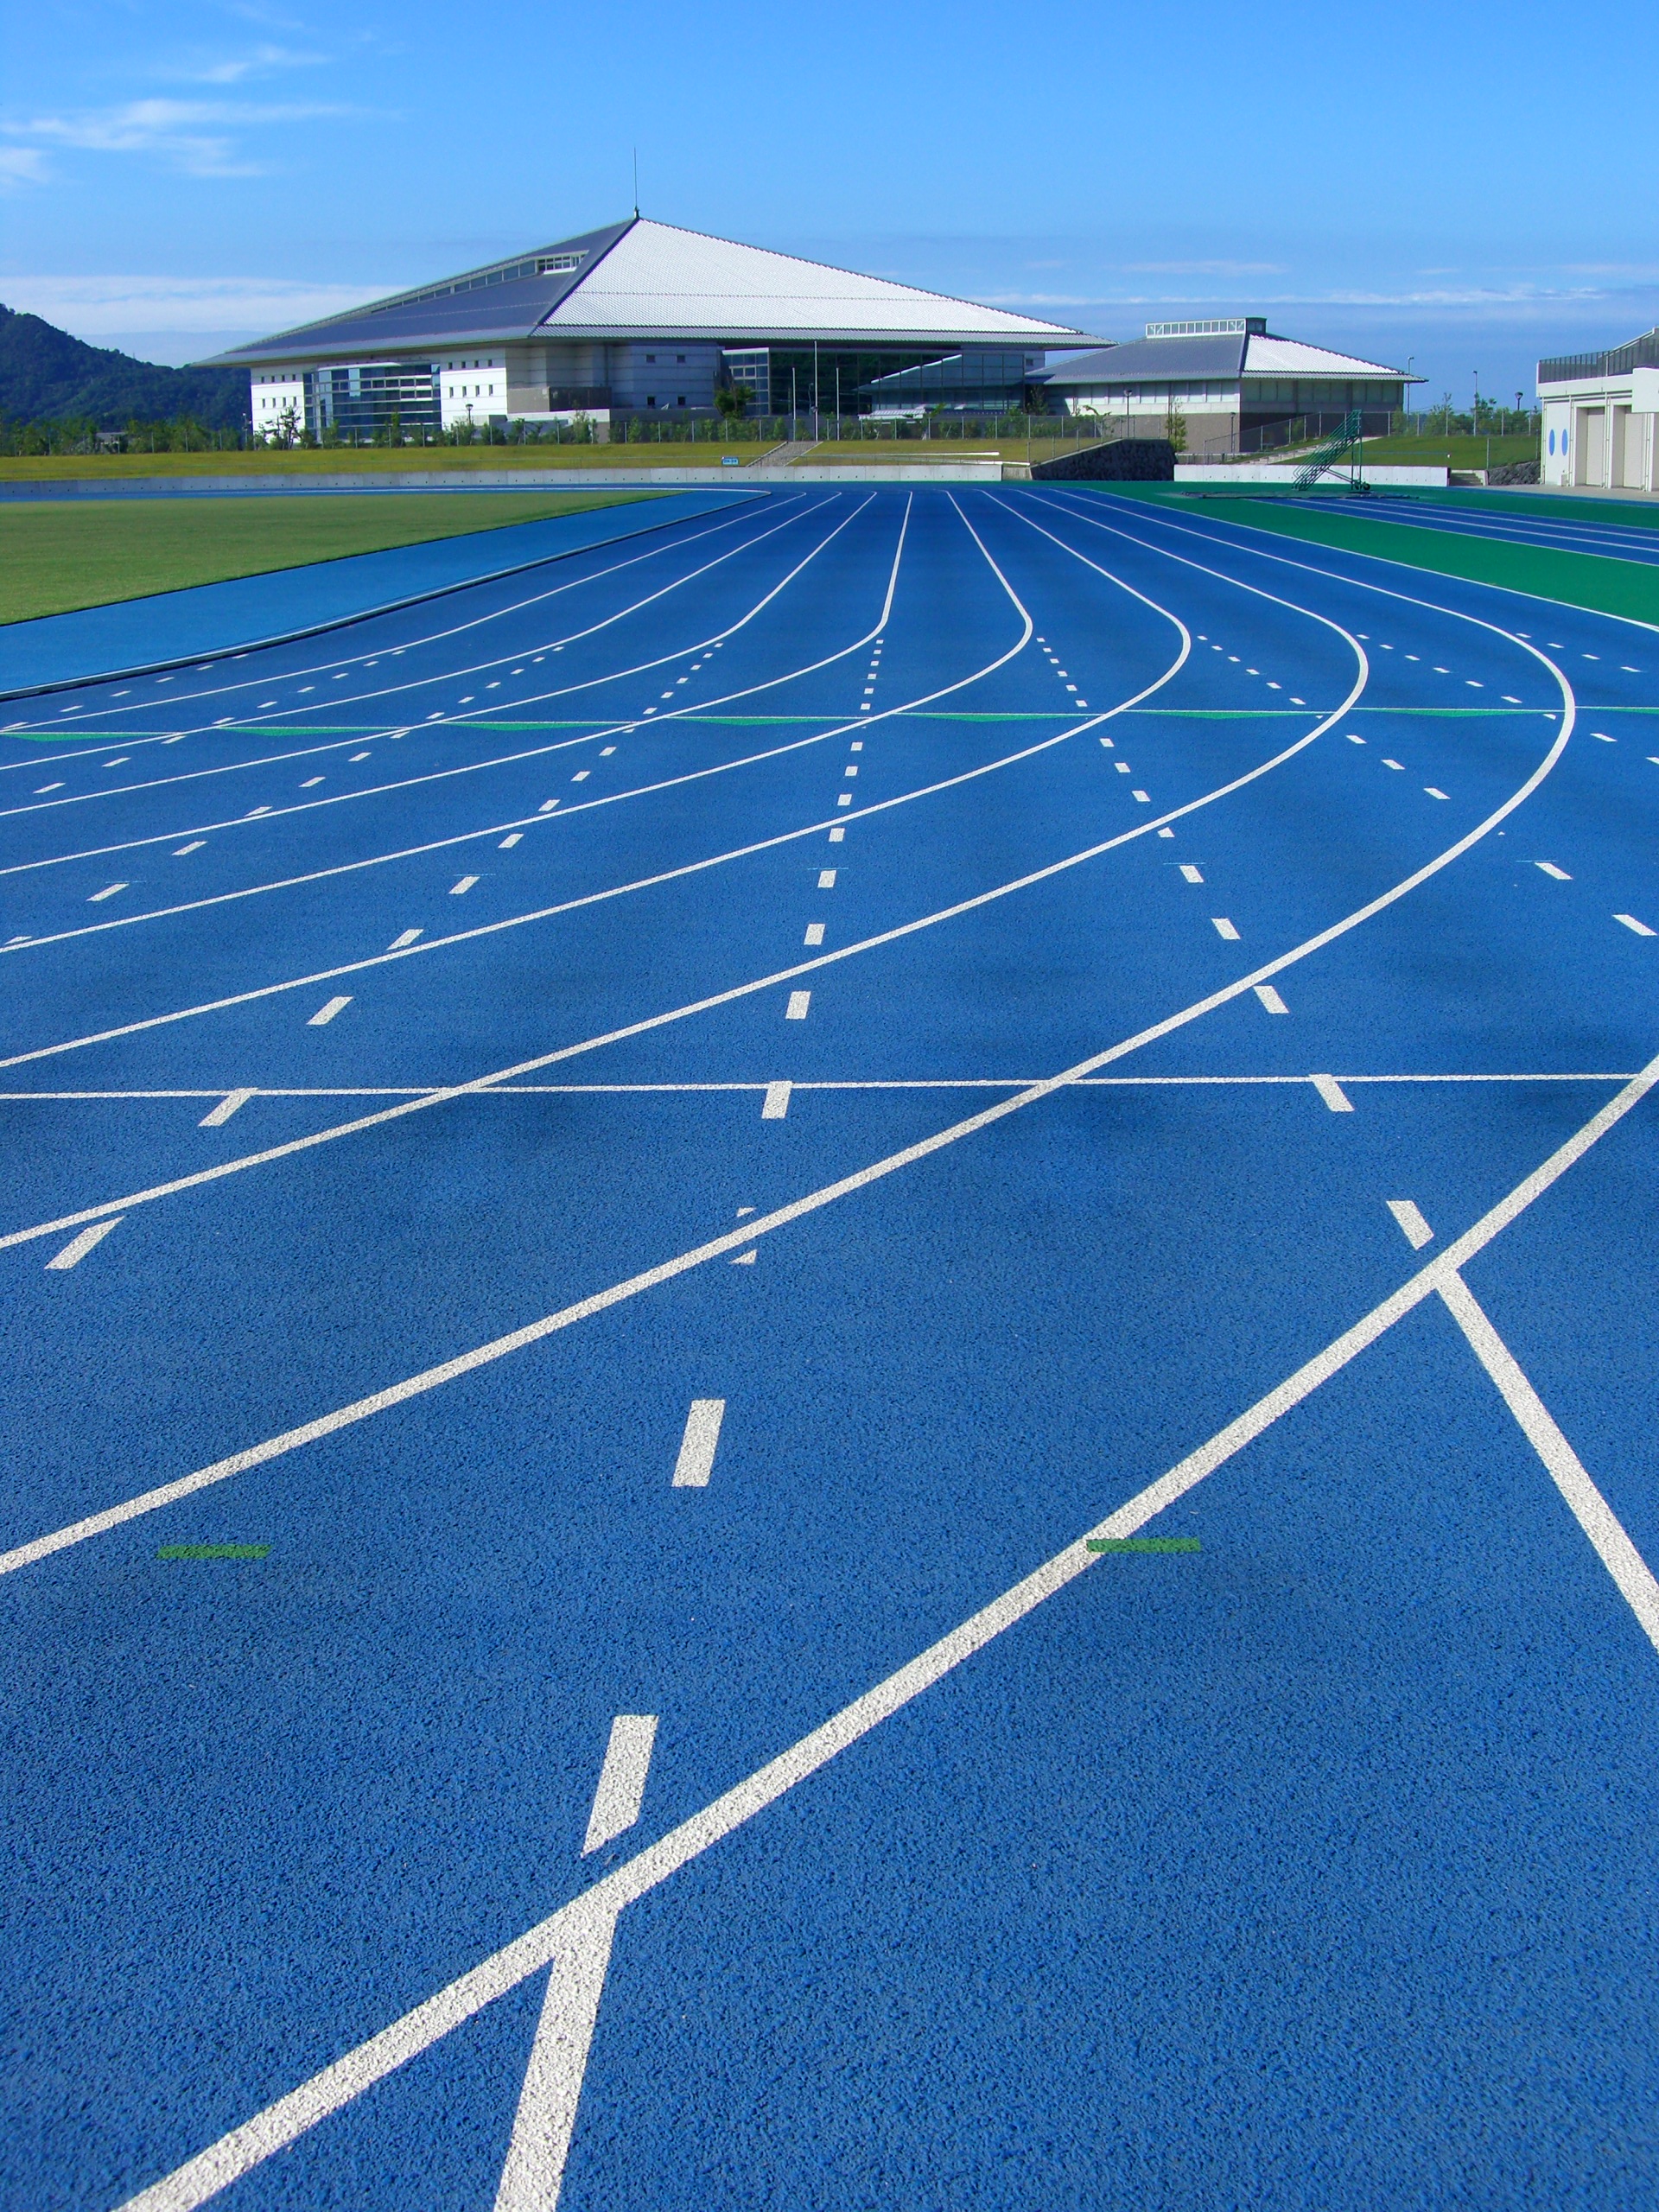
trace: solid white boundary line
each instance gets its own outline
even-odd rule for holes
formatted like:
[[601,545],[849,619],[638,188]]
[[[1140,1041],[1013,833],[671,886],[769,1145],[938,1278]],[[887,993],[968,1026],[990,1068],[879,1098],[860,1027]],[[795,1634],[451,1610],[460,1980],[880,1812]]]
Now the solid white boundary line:
[[[1659,1083],[1657,1055],[1612,1100],[1443,1252],[1217,1434],[996,1599],[721,1796],[546,1918],[125,2203],[119,2212],[192,2212],[549,1963],[581,1952],[584,1931],[635,1902],[809,1777],[1096,1564],[1090,1541],[1130,1536],[1238,1452],[1448,1281],[1570,1168]],[[574,2037],[558,2094],[574,2114],[582,2083]]]
[[1462,1277],[1454,1271],[1437,1284],[1439,1294],[1551,1477],[1656,1651],[1659,1651],[1659,1584],[1629,1535]]
[[562,2187],[590,2047],[613,1947],[618,1910],[603,1909],[572,1916],[561,1932],[517,2109],[509,2149],[494,2203],[494,2212],[553,2212]]

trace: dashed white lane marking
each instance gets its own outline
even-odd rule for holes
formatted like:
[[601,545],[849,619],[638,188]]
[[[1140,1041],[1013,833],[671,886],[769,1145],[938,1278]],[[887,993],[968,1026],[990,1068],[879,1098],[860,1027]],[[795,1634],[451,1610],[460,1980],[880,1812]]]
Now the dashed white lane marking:
[[313,788],[320,785],[324,781],[324,778],[319,775],[304,780],[298,788],[304,790]]
[[194,840],[175,850],[173,856],[182,857],[202,849],[205,840]]
[[747,1251],[734,1257],[728,1263],[734,1266],[753,1266],[758,1263],[758,1253],[757,1249],[752,1248]]
[[1363,746],[1367,742],[1363,737],[1355,734],[1348,733],[1348,741],[1357,746]]
[[708,1398],[691,1401],[672,1478],[673,1487],[706,1487],[709,1482],[726,1408],[724,1398]]
[[124,1217],[117,1215],[93,1224],[82,1231],[46,1263],[48,1269],[63,1271],[73,1268],[109,1233]]
[[1424,787],[1427,795],[1438,800],[1446,800],[1449,796],[1444,791],[1433,786]]
[[1408,1199],[1391,1199],[1387,1202],[1388,1209],[1414,1250],[1421,1249],[1433,1239],[1434,1233],[1415,1203]]
[[1308,1079],[1327,1107],[1332,1113],[1351,1113],[1354,1109],[1351,1103],[1335,1077],[1328,1074],[1313,1074]]
[[1230,918],[1224,917],[1212,917],[1212,925],[1222,938],[1230,941],[1239,941],[1240,932]]
[[1197,866],[1189,863],[1180,865],[1180,872],[1185,880],[1190,884],[1201,884],[1205,880],[1201,872]]
[[[1131,765],[1121,760],[1113,764],[1116,772],[1129,774],[1133,772]],[[1103,741],[1109,744],[1111,741]]]
[[389,950],[398,950],[416,942],[423,933],[419,927],[411,927],[404,931],[391,942]]
[[804,1020],[807,1017],[811,995],[810,990],[797,990],[790,993],[785,1011],[785,1018],[791,1020]]
[[762,1119],[780,1120],[786,1117],[792,1085],[789,1080],[772,1081],[766,1086],[762,1108]]
[[804,932],[804,944],[808,946],[818,946],[823,944],[826,925],[821,922],[815,922],[808,925]]
[[[829,842],[844,842],[845,830],[842,825],[830,828],[828,833]],[[848,804],[848,795],[843,795],[839,804]]]
[[[850,793],[843,792],[837,797],[836,803],[838,808],[847,808],[852,806],[852,797]],[[835,838],[837,833],[832,830],[830,833],[831,837]]]
[[570,779],[575,784],[588,779],[591,772],[588,769],[582,769],[575,772]]
[[[779,1801],[1089,1572],[1097,1560],[1088,1541],[1133,1536],[1352,1363],[1496,1238],[1659,1084],[1659,1058],[1440,1255],[1214,1435],[1102,1521],[733,1787],[571,1900],[127,2201],[124,2212],[198,2212],[198,2208],[351,2103],[537,1973],[553,1969],[542,2023],[569,2019],[582,1986],[592,1988],[590,2012],[596,2012],[614,1917]],[[578,2100],[592,2023],[557,2048],[565,2069],[556,2085],[568,2112],[548,2190],[512,2201],[516,2212],[543,2212],[553,2202]],[[0,1571],[10,1571],[15,1556],[0,1558]]]
[[1403,765],[1396,760],[1384,757],[1382,765],[1393,771],[1403,771]]
[[521,841],[522,832],[513,832],[500,841],[499,849],[510,849]]
[[1547,860],[1534,863],[1540,870],[1556,880],[1567,881],[1573,880],[1569,874]]
[[1266,1010],[1272,1014],[1285,1014],[1288,1013],[1287,1006],[1275,988],[1270,984],[1259,984],[1254,987],[1255,995]]
[[837,871],[833,868],[820,870],[817,880],[817,888],[822,889],[834,888],[836,880]]
[[548,814],[556,810],[560,804],[560,801],[556,798],[542,803],[537,810],[541,814]]
[[65,788],[64,783],[60,779],[41,787],[37,787],[34,795],[43,795],[49,792]]
[[1650,937],[1656,934],[1655,931],[1632,915],[1621,912],[1614,915],[1613,918],[1639,936]]
[[216,1128],[223,1125],[257,1094],[253,1088],[245,1087],[232,1090],[200,1120],[199,1126],[205,1128]]
[[857,764],[850,764],[845,767],[843,773],[845,779],[855,779],[859,773],[859,768]]
[[1599,731],[1592,731],[1591,734],[1601,741],[1613,744],[1618,741],[1615,738]]
[[1659,1583],[1524,1373],[1461,1277],[1454,1270],[1437,1285],[1440,1296],[1542,1462],[1651,1643],[1659,1650]]
[[124,882],[115,882],[90,895],[88,903],[99,903],[110,898],[130,887]]
[[350,995],[331,997],[308,1020],[307,1026],[324,1026],[332,1021],[340,1012],[352,1001]]
[[1132,789],[1131,797],[1135,803],[1150,804],[1150,797],[1148,792],[1141,788]]
[[451,887],[449,895],[455,896],[463,894],[473,887],[480,879],[477,875],[468,874],[461,878]]
[[582,1847],[585,1857],[633,1827],[639,1815],[658,1724],[656,1715],[618,1714],[613,1719]]
[[1157,834],[1160,838],[1173,840],[1174,833],[1173,829],[1167,827],[1162,827],[1158,830]]

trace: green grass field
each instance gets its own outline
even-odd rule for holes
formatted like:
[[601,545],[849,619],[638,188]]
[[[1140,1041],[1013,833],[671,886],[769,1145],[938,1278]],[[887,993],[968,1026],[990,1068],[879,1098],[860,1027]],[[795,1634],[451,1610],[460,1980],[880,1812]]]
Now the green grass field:
[[1363,449],[1364,461],[1376,463],[1433,465],[1443,463],[1458,471],[1482,470],[1489,465],[1493,466],[1539,458],[1540,446],[1536,434],[1513,435],[1439,437],[1394,436],[1365,440]]
[[468,493],[296,498],[48,502],[0,505],[0,622],[7,623],[203,584],[659,496],[645,488],[540,493]]
[[[1281,503],[1279,496],[1240,497],[1224,494],[1202,500],[1204,514],[1338,550],[1372,556],[1421,570],[1456,576],[1647,623],[1659,623],[1659,567],[1590,554],[1539,548],[1353,514],[1346,504],[1322,512]],[[1160,487],[1150,495],[1173,504],[1198,503],[1197,493],[1172,493]],[[1471,493],[1466,512],[1479,513],[1475,503],[1491,495]],[[1146,494],[1146,487],[1123,487]]]
[[0,457],[0,482],[115,480],[161,477],[336,476],[544,470],[556,478],[560,470],[646,467],[719,467],[725,454],[749,462],[772,448],[751,441],[741,444],[673,443],[373,448],[248,451]]

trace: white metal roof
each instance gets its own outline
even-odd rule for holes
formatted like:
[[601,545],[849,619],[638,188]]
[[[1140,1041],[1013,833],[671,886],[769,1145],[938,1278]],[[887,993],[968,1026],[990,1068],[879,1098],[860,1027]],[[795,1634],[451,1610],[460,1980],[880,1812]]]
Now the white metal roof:
[[893,338],[914,332],[958,339],[1045,345],[1077,338],[1074,330],[905,285],[640,219],[572,286],[540,327],[547,332],[655,331],[724,333],[736,329],[771,334],[845,333]]
[[1357,377],[1398,378],[1402,372],[1394,368],[1299,341],[1269,335],[1252,334],[1249,337],[1243,373],[1248,376],[1277,376],[1300,378],[1332,377],[1351,379]]

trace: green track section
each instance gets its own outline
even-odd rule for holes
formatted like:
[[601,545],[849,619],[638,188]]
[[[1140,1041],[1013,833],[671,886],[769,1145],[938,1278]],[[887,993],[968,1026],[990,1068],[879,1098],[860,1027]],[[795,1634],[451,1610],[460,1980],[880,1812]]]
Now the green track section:
[[1649,624],[1659,624],[1659,567],[1592,555],[1517,545],[1508,542],[1439,531],[1421,524],[1402,524],[1343,512],[1326,513],[1279,506],[1267,498],[1221,497],[1192,503],[1205,516],[1313,543]]

